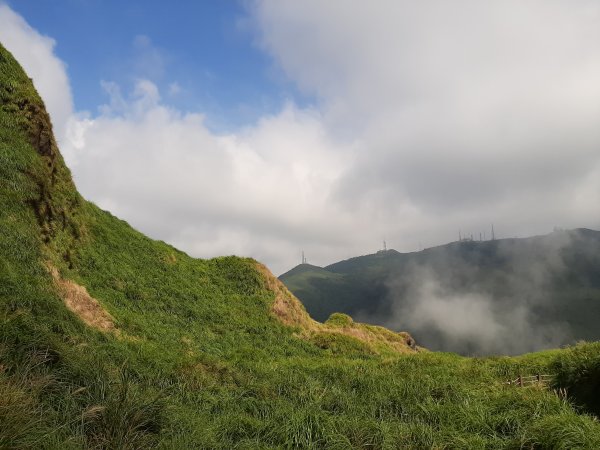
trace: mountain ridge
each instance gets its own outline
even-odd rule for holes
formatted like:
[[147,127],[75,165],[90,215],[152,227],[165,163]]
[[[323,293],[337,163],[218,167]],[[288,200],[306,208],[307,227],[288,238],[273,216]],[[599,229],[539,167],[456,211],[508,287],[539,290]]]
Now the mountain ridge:
[[527,240],[545,237],[557,232],[573,232],[585,234],[590,234],[594,235],[600,231],[583,227],[569,229],[563,229],[545,234],[540,234],[526,237],[500,238],[493,240],[475,241],[454,241],[425,248],[419,251],[405,252],[401,252],[395,249],[378,250],[377,252],[348,258],[322,266],[305,263],[301,263],[285,272],[279,276],[282,277],[295,274],[295,270],[302,267],[329,270],[335,269],[338,265],[362,258],[369,257],[378,257],[390,255],[412,255],[453,245],[460,245],[466,242],[471,242],[478,243],[500,241],[512,241]]

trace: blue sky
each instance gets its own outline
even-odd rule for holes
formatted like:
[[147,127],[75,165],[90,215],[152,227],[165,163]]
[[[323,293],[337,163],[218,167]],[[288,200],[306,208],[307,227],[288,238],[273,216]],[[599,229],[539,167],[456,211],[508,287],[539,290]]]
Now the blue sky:
[[241,1],[190,1],[166,2],[162,0],[56,0],[50,1],[28,0],[8,0],[9,6],[25,18],[32,27],[56,41],[55,52],[67,65],[76,109],[95,111],[98,106],[107,102],[107,94],[100,85],[100,80],[116,82],[126,92],[138,78],[149,79],[157,85],[163,95],[163,101],[185,111],[199,111],[207,115],[207,125],[220,132],[251,124],[263,115],[277,112],[287,100],[303,105],[310,103],[310,98],[300,93],[258,45],[255,30],[248,18],[247,4]]

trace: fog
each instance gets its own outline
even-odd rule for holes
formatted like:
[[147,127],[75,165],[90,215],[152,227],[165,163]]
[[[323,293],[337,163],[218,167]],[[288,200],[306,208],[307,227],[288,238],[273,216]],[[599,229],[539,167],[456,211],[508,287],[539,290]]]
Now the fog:
[[[429,269],[423,267],[412,270],[408,275],[411,280],[402,298],[395,297],[392,307],[393,313],[392,318],[384,324],[389,328],[409,329],[421,345],[431,349],[478,355],[485,354],[516,354],[559,346],[571,337],[569,325],[565,323],[541,323],[536,317],[534,311],[537,301],[543,297],[541,288],[539,297],[518,296],[521,302],[504,298],[495,298],[482,287],[470,289],[456,289],[444,282],[440,281],[440,277]],[[395,281],[390,281],[392,296],[395,296]]]
[[[389,295],[375,314],[357,313],[358,320],[381,324],[392,329],[409,331],[421,346],[434,350],[452,351],[468,355],[515,354],[561,346],[574,340],[578,332],[571,327],[571,319],[578,314],[586,314],[585,310],[577,311],[572,289],[565,295],[561,289],[567,282],[578,288],[588,285],[589,281],[573,263],[575,258],[585,262],[595,250],[575,241],[568,232],[556,232],[547,237],[530,240],[504,240],[492,242],[464,242],[425,251],[414,256],[405,266],[391,273],[386,280]],[[559,311],[573,307],[568,318]]]

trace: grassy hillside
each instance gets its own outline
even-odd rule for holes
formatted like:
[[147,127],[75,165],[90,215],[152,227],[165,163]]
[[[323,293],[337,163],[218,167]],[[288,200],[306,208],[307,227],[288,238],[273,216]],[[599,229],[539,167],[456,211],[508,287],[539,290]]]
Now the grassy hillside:
[[[410,336],[356,323],[342,313],[332,316],[324,325],[311,320],[295,298],[263,266],[248,258],[227,257],[208,260],[194,259],[164,243],[151,240],[79,196],[57,148],[45,108],[26,75],[9,53],[0,46],[0,351],[0,448],[64,449],[213,448],[600,448],[600,426],[590,414],[598,410],[586,393],[596,389],[599,348],[597,343],[518,358],[474,359],[414,350]],[[514,387],[503,383],[521,374],[555,374],[555,386]]]
[[[579,340],[599,340],[600,334],[597,319],[600,315],[600,232],[584,229],[557,231],[548,235],[521,239],[507,239],[480,242],[474,241],[457,242],[415,253],[402,254],[392,250],[342,261],[323,268],[303,264],[279,277],[303,303],[310,314],[318,320],[324,320],[333,312],[340,311],[367,322],[410,331],[420,343],[428,348],[463,353],[519,353],[573,343]],[[498,336],[488,336],[488,342],[482,342],[481,333],[466,333],[461,340],[450,335],[457,332],[443,321],[468,329],[470,323],[455,316],[459,310],[474,310],[479,312],[492,328],[499,328]],[[434,309],[446,311],[445,317],[434,317]],[[504,333],[510,327],[512,334]]]

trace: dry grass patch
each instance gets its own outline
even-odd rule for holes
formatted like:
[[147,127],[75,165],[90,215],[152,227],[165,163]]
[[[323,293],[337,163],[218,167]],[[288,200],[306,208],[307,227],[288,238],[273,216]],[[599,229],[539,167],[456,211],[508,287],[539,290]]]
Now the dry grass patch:
[[267,289],[271,291],[275,294],[275,299],[272,308],[272,312],[280,321],[286,325],[301,328],[305,331],[313,331],[323,325],[314,320],[309,316],[301,302],[294,296],[280,280],[273,275],[267,267],[257,261],[256,266],[258,270],[263,276]]
[[90,296],[86,288],[70,280],[63,279],[55,267],[50,266],[49,270],[58,288],[60,294],[67,308],[75,314],[87,325],[103,332],[117,332],[112,316],[103,308],[97,300]]

